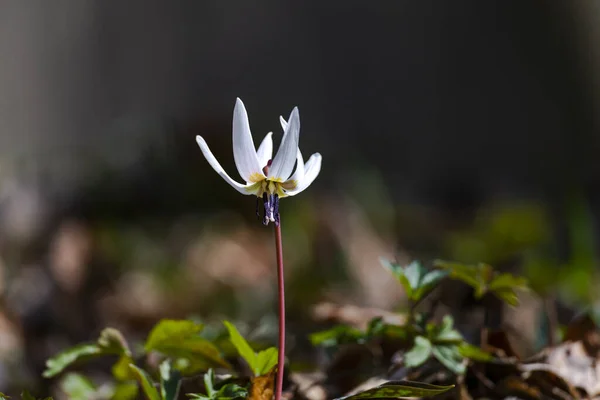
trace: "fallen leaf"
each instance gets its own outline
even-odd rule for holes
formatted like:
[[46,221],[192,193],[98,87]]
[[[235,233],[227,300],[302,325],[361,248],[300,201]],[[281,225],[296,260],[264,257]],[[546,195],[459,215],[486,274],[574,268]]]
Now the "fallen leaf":
[[600,394],[600,364],[597,358],[590,356],[581,340],[574,342],[567,342],[545,351],[545,362],[526,364],[520,366],[521,370],[525,372],[542,371],[549,371],[557,375],[574,387],[583,389],[591,398]]
[[277,367],[273,367],[267,374],[251,378],[251,388],[248,400],[272,400],[274,393],[275,374],[276,374]]

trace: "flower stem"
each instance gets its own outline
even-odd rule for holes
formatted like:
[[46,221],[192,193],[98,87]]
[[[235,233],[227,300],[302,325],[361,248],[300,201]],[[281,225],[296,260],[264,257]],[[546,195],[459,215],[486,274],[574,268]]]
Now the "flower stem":
[[285,307],[284,284],[283,256],[281,230],[280,222],[279,223],[275,223],[274,225],[276,248],[277,269],[278,283],[279,329],[279,344],[278,355],[277,374],[275,388],[275,400],[281,400],[283,378],[285,355]]

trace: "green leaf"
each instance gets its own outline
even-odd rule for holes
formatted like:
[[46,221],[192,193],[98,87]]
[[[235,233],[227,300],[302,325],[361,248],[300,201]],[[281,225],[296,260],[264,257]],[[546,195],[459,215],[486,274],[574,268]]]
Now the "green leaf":
[[223,321],[229,333],[231,341],[238,353],[247,363],[249,365],[255,376],[260,376],[270,371],[277,362],[278,353],[276,348],[272,347],[262,351],[257,354],[239,332],[235,326],[227,321]]
[[248,394],[248,390],[245,388],[238,385],[234,383],[230,383],[222,386],[216,394],[215,398],[221,400],[228,400],[243,399],[247,398]]
[[443,319],[440,327],[438,331],[432,339],[434,343],[459,343],[463,341],[463,337],[457,330],[453,329],[453,319],[451,315],[446,315]]
[[171,360],[165,360],[160,364],[159,369],[161,380],[161,394],[162,400],[173,400],[177,399],[181,383],[181,374],[176,370],[171,367]]
[[185,358],[190,360],[187,364],[191,367],[181,372],[192,373],[199,369],[203,369],[215,366],[220,366],[226,368],[231,367],[214,344],[198,335],[204,326],[188,320],[173,320],[163,319],[152,330],[149,335],[144,347],[147,352],[152,351],[157,351],[167,356],[174,358]]
[[140,384],[144,393],[148,400],[162,400],[158,391],[155,387],[151,379],[147,373],[133,364],[130,364],[130,367],[134,373],[137,380]]
[[382,317],[376,317],[369,321],[366,332],[364,336],[367,338],[370,338],[384,334],[384,333],[386,329],[386,325],[384,322]]
[[215,379],[213,370],[209,369],[204,375],[204,383],[207,394],[205,395],[190,393],[186,395],[194,399],[209,400],[230,400],[246,398],[249,392],[244,388],[233,383],[223,385],[218,391],[214,389],[214,383]]
[[11,397],[5,394],[0,392],[0,400],[9,400],[10,398]]
[[66,350],[54,356],[46,361],[46,369],[43,373],[43,377],[48,378],[53,377],[57,375],[70,365],[78,361],[91,358],[95,356],[102,355],[103,351],[99,345],[95,344],[81,344]]
[[475,289],[475,298],[481,298],[487,291],[487,287],[493,276],[493,269],[490,265],[482,263],[475,265],[466,265],[462,264],[437,260],[433,264],[438,267],[449,271],[451,278],[463,281],[465,283],[471,286]]
[[440,281],[449,275],[448,271],[439,270],[435,270],[428,273],[422,278],[416,291],[413,295],[413,300],[416,301],[420,300],[423,296],[430,292]]
[[219,390],[212,393],[211,396],[202,395],[200,394],[188,393],[187,396],[193,399],[204,400],[227,400],[246,399],[248,395],[248,390],[245,388],[233,383],[231,383],[222,386]]
[[497,290],[493,291],[494,295],[495,295],[502,300],[508,304],[514,307],[518,305],[519,305],[519,300],[517,295],[513,290],[509,289],[505,290]]
[[310,334],[310,340],[313,346],[319,346],[330,347],[348,343],[356,343],[362,341],[365,335],[359,330],[346,325],[337,325],[330,329],[323,331]]
[[138,385],[134,382],[124,382],[116,384],[114,392],[110,400],[133,400],[137,399],[139,390]]
[[380,258],[380,262],[384,268],[390,271],[393,275],[400,283],[403,287],[408,297],[411,298],[413,290],[410,283],[409,279],[405,276],[405,268],[397,264],[391,262],[383,258]]
[[508,273],[503,273],[494,278],[489,285],[489,290],[493,292],[498,297],[510,305],[515,306],[519,304],[517,293],[514,291],[519,290],[528,290],[527,281],[524,277],[517,277]]
[[417,336],[414,341],[414,345],[411,350],[406,353],[404,357],[404,362],[405,366],[410,368],[419,366],[425,362],[432,354],[432,345],[430,341],[426,338],[421,336]]
[[278,360],[278,351],[274,346],[259,352],[256,356],[256,360],[255,369],[256,367],[255,375],[258,376],[266,374],[277,364]]
[[227,321],[223,322],[227,329],[229,333],[231,341],[238,353],[247,363],[254,372],[255,376],[260,376],[256,372],[256,358],[257,356],[254,351],[250,346],[243,336],[242,336],[234,325]]
[[463,362],[463,358],[460,353],[456,345],[439,345],[433,347],[432,352],[435,358],[443,364],[447,369],[451,371],[457,375],[461,375],[465,373],[466,368]]
[[185,340],[199,333],[203,330],[203,325],[189,320],[176,320],[164,319],[154,326],[149,335],[144,346],[146,351],[156,350],[164,345],[164,343],[171,343]]
[[210,368],[204,375],[204,379],[205,389],[209,398],[211,398],[214,396],[215,392],[213,384],[214,380],[214,371]]
[[26,390],[24,390],[21,394],[21,396],[22,400],[36,400],[34,396],[33,396]]
[[489,290],[502,290],[507,289],[518,290],[528,290],[527,282],[527,278],[515,276],[509,273],[502,273],[495,277],[489,284]]
[[389,271],[399,280],[401,276],[404,276],[404,270],[401,266],[386,259],[382,257],[379,258],[381,265]]
[[458,346],[458,350],[461,356],[475,361],[486,362],[492,361],[494,358],[491,354],[486,352],[478,347],[465,342]]
[[357,394],[338,398],[337,400],[379,399],[413,398],[418,398],[433,397],[454,388],[454,385],[445,386],[441,386],[423,383],[407,381],[390,381],[380,386]]
[[122,354],[127,356],[131,356],[131,352],[127,343],[127,342],[121,332],[114,328],[107,328],[103,329],[97,342],[100,347],[102,347],[105,352],[112,354]]
[[67,395],[69,399],[74,400],[87,400],[92,398],[96,391],[96,388],[92,382],[86,377],[80,374],[74,373],[69,373],[61,380],[60,385],[61,390]]
[[419,286],[419,283],[425,271],[422,265],[418,261],[414,261],[404,268],[404,275],[408,281],[412,292],[416,290]]
[[[36,398],[30,394],[27,390],[24,390],[21,394],[21,396],[22,400],[36,400]],[[52,397],[47,397],[43,399],[46,400],[53,400]],[[3,395],[4,396],[7,398],[9,398],[9,396]]]
[[117,330],[113,328],[105,328],[101,333],[100,337],[96,343],[81,344],[66,350],[54,356],[46,361],[46,369],[43,373],[43,377],[50,378],[55,376],[63,371],[67,367],[76,362],[86,360],[100,356],[107,355],[120,355],[124,354],[130,356],[131,354],[121,333]]
[[124,381],[136,379],[134,375],[128,365],[133,363],[133,359],[129,356],[123,354],[118,360],[112,367],[112,374],[114,378],[118,381]]

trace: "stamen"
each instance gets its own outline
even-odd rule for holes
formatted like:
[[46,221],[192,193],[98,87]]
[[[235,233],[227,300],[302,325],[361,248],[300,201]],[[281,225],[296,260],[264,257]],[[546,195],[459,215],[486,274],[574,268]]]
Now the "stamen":
[[273,195],[274,199],[273,200],[274,218],[274,222],[276,226],[279,226],[280,221],[279,206],[279,198],[278,194]]
[[270,206],[270,202],[269,197],[266,192],[262,194],[263,195],[264,212],[263,223],[264,225],[268,225],[269,221],[268,214]]

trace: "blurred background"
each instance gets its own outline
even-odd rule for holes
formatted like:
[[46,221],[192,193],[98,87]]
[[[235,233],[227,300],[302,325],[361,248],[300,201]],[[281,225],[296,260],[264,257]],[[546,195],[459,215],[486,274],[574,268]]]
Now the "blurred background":
[[[52,2],[7,0],[0,3],[0,336],[0,392],[25,386],[43,389],[49,384],[39,378],[46,358],[73,343],[95,339],[103,326],[116,326],[129,337],[142,339],[157,319],[195,317],[204,321],[235,320],[276,340],[275,258],[272,231],[255,220],[255,200],[236,193],[210,168],[194,141],[200,133],[231,176],[237,178],[231,148],[231,117],[236,96],[244,100],[256,142],[273,130],[276,146],[281,136],[278,118],[299,106],[302,124],[300,146],[306,156],[319,151],[323,156],[322,174],[304,194],[282,201],[291,359],[307,347],[306,335],[321,325],[335,309],[315,314],[315,306],[323,303],[392,309],[402,306],[402,290],[379,264],[379,256],[400,260],[445,258],[465,262],[484,262],[528,276],[540,296],[524,300],[531,315],[543,314],[540,297],[550,297],[571,314],[598,303],[596,262],[600,196],[599,146],[596,113],[600,75],[600,3],[591,0],[551,1],[322,1],[282,2],[132,0],[127,2],[57,0]],[[449,286],[445,303],[454,310],[466,310],[468,301]],[[536,347],[533,326],[529,346]]]

